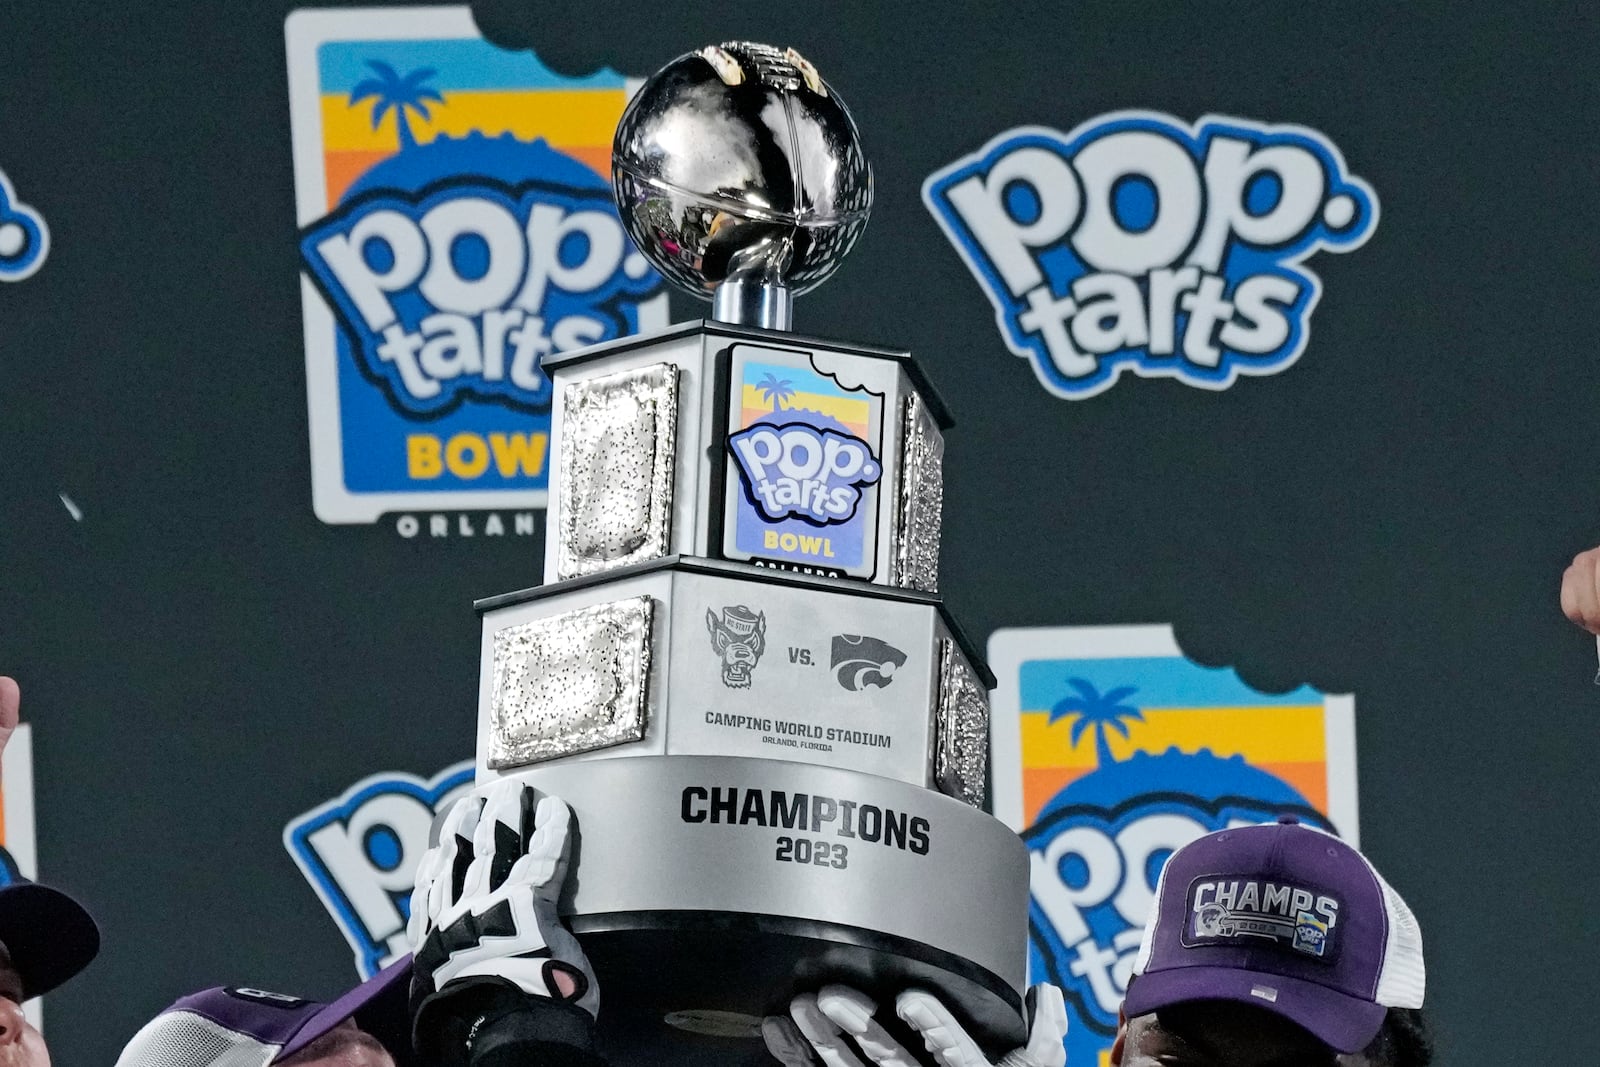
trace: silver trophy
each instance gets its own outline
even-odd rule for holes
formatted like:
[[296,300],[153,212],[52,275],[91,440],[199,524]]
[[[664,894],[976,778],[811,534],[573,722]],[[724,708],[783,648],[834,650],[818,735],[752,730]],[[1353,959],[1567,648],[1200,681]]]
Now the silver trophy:
[[479,602],[483,625],[477,758],[479,781],[513,775],[570,803],[580,829],[575,882],[563,909],[602,977],[601,1043],[616,1063],[766,1063],[758,1022],[803,989],[843,980],[886,999],[912,985],[940,993],[995,1052],[1022,1043],[1029,863],[1019,838],[984,812],[989,674],[937,595],[945,410],[905,352],[789,334],[793,298],[831,275],[865,226],[873,187],[857,131],[840,98],[797,52],[738,42],[681,56],[645,83],[623,115],[612,151],[618,207],[638,246],[671,281],[711,301],[715,317],[545,360],[555,386],[544,586]]

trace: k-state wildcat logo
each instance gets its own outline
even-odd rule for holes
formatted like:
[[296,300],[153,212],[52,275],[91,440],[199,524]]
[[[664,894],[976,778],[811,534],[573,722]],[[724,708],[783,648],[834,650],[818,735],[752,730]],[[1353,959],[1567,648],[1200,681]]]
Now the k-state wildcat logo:
[[861,691],[871,687],[882,689],[890,685],[894,679],[896,670],[907,663],[907,654],[878,638],[860,635],[834,635],[831,644],[831,667],[840,686],[849,691]]
[[1109,389],[1127,368],[1142,377],[1171,377],[1208,390],[1226,389],[1241,375],[1271,375],[1291,365],[1304,351],[1322,283],[1303,263],[1318,250],[1341,252],[1360,247],[1376,229],[1380,204],[1370,185],[1349,173],[1338,147],[1316,130],[1208,115],[1193,126],[1157,112],[1130,111],[1101,116],[1064,135],[1048,128],[1017,128],[930,176],[923,189],[925,203],[988,294],[1008,348],[1029,360],[1044,388],[1065,399],[1084,399]]

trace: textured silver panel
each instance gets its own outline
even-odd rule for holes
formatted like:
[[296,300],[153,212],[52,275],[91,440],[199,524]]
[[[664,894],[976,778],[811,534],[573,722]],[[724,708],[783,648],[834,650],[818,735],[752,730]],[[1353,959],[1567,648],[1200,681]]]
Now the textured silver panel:
[[902,430],[902,455],[893,561],[895,585],[930,592],[937,591],[942,522],[944,441],[940,429],[920,396],[913,392],[905,402]]
[[955,641],[945,638],[941,643],[938,705],[935,715],[934,776],[940,791],[980,808],[985,795],[985,774],[988,758],[989,703],[987,692]]
[[493,637],[492,686],[487,761],[490,768],[503,769],[643,739],[646,723],[654,598],[643,596],[562,613],[498,630]]
[[663,363],[574,382],[565,387],[560,463],[560,515],[555,578],[561,580],[664,556],[670,549],[677,415],[678,368],[672,363]]

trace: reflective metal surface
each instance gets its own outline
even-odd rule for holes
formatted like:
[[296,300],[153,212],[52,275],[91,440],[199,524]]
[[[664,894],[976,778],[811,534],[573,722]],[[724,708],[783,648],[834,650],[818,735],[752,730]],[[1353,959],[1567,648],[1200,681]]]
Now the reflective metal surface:
[[675,364],[660,363],[569,383],[563,394],[563,427],[559,449],[560,488],[556,562],[556,579],[566,579],[663,556],[669,552],[675,471],[678,373]]
[[[872,180],[856,126],[842,102],[798,52],[738,41],[678,57],[645,83],[622,116],[613,145],[613,182],[621,217],[639,248],[667,278],[684,290],[706,297],[729,280],[799,295],[817,286],[836,269],[865,226],[872,198]],[[748,325],[785,329],[786,323],[754,319],[786,307],[786,300],[740,298],[719,300],[714,311]]]
[[935,714],[934,778],[939,790],[980,809],[985,797],[985,773],[988,763],[989,700],[987,690],[980,682],[963,653],[952,639],[942,642],[938,707]]
[[493,665],[487,762],[490,769],[503,769],[643,739],[646,727],[654,600],[647,596],[591,606],[500,630],[493,639]]
[[937,591],[942,524],[944,440],[938,425],[921,396],[914,392],[905,400],[902,433],[901,469],[894,557],[894,584],[930,592]]

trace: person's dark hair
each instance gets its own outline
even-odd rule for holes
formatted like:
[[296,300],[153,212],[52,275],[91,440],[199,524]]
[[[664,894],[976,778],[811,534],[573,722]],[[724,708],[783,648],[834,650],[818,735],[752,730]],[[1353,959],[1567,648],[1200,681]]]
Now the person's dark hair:
[[[1431,1067],[1435,1052],[1431,1029],[1422,1009],[1388,1008],[1382,1029],[1363,1054],[1378,1067]],[[1129,981],[1129,990],[1138,976],[1132,976]]]
[[290,1057],[279,1062],[279,1067],[293,1067],[323,1059],[333,1059],[352,1049],[363,1048],[376,1052],[388,1053],[380,1041],[351,1023],[338,1026],[319,1037]]
[[1432,1036],[1426,1018],[1420,1009],[1389,1008],[1382,1030],[1365,1052],[1368,1059],[1385,1067],[1429,1067],[1433,1060],[1434,1052]]

